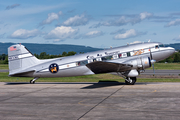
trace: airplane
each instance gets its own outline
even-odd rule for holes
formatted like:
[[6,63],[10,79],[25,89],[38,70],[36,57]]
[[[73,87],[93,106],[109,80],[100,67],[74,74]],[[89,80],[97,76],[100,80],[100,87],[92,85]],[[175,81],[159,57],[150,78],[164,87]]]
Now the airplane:
[[154,63],[162,60],[168,57],[174,53],[175,49],[171,47],[163,47],[163,44],[158,42],[143,42],[141,43],[129,44],[124,46],[103,50],[92,52],[81,54],[65,57],[50,59],[41,60],[36,58],[26,47],[20,44],[13,45],[8,48],[9,73],[9,77],[32,77],[35,79],[30,80],[30,84],[34,84],[36,80],[40,78],[51,77],[64,77],[77,76],[97,74],[106,73],[117,72],[118,75],[124,78],[127,85],[134,85],[136,82],[136,77],[146,70],[144,69],[151,67]]

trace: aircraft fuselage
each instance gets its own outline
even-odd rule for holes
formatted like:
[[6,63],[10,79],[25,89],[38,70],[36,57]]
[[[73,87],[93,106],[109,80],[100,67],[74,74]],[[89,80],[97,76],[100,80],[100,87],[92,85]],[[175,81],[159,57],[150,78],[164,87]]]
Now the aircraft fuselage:
[[[24,70],[24,74],[19,74],[19,76],[38,77],[58,77],[77,76],[94,74],[94,72],[89,69],[86,65],[86,64],[91,63],[97,61],[102,61],[114,63],[127,63],[127,61],[133,60],[145,57],[149,57],[157,62],[164,59],[168,57],[174,53],[174,48],[168,47],[159,47],[160,43],[140,43],[136,44],[128,45],[125,46],[103,50],[92,52],[77,55],[66,57],[59,58],[46,60],[40,60],[40,62],[32,66],[20,71],[23,72]],[[26,74],[26,71],[32,71],[34,70],[36,72],[27,72]],[[18,74],[14,75],[17,76],[17,75]],[[13,72],[12,75],[13,77]]]

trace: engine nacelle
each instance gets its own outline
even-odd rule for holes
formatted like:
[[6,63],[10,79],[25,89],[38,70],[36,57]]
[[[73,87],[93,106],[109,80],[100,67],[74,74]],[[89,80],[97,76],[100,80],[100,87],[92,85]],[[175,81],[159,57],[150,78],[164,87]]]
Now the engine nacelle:
[[141,57],[139,58],[130,60],[124,63],[133,65],[133,69],[143,70],[147,68],[151,67],[151,61],[149,57]]
[[130,77],[135,77],[139,75],[138,71],[136,70],[133,70],[129,71],[127,74],[126,72],[127,75],[125,76]]

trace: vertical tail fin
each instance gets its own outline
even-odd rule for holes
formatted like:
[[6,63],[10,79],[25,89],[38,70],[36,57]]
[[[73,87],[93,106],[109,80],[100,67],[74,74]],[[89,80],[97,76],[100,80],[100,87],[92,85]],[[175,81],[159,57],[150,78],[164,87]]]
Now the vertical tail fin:
[[32,66],[38,63],[39,60],[34,56],[31,53],[26,47],[20,44],[16,44],[18,45],[13,45],[8,48],[8,53],[9,69],[9,74],[14,74],[19,71],[24,70],[24,69]]

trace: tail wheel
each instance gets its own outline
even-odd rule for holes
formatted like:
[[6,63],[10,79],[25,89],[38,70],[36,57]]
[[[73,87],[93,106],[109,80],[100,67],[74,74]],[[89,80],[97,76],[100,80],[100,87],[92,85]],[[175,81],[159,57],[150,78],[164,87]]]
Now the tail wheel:
[[34,84],[35,82],[36,81],[30,80],[30,84]]
[[134,85],[136,82],[136,77],[127,77],[125,81],[126,85]]

